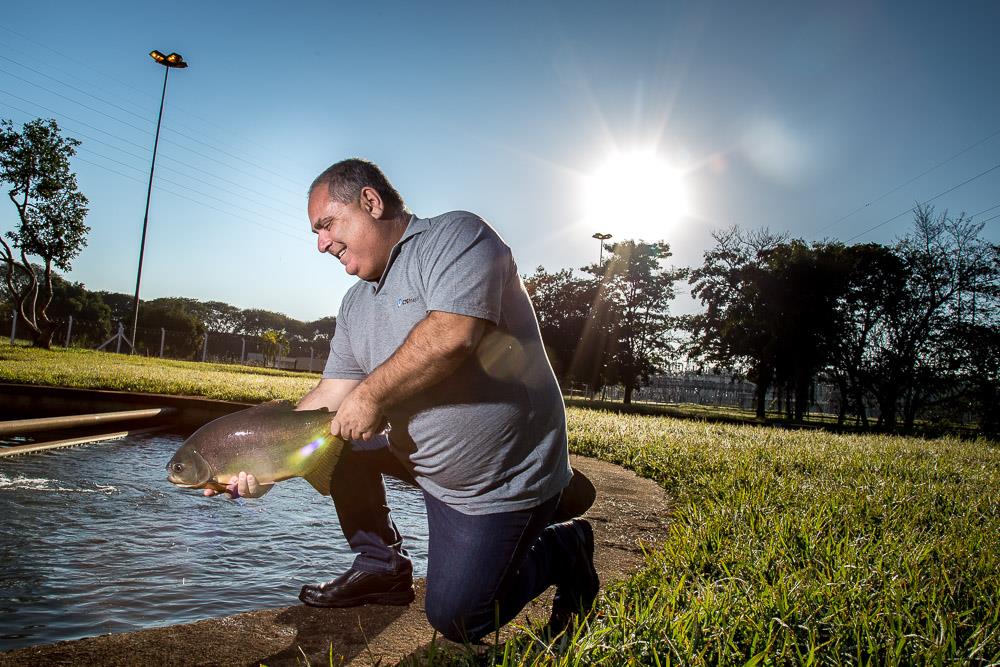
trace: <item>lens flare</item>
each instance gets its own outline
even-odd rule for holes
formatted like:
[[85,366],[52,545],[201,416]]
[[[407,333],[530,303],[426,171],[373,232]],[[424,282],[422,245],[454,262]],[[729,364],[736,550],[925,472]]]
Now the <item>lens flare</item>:
[[326,444],[328,440],[325,436],[321,436],[300,448],[293,454],[293,458],[296,463],[303,461],[309,457],[321,447]]
[[592,227],[612,230],[618,238],[637,238],[653,240],[667,237],[675,223],[690,213],[688,190],[682,172],[672,166],[653,150],[615,153],[588,178],[584,195],[587,221]]

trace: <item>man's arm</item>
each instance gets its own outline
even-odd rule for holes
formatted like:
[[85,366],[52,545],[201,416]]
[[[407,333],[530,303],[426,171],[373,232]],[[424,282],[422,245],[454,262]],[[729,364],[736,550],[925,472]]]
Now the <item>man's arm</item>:
[[346,396],[360,384],[362,380],[344,379],[321,379],[319,383],[296,404],[296,410],[313,410],[325,407],[332,412],[337,410]]
[[393,406],[432,387],[453,373],[476,347],[490,322],[479,318],[440,311],[431,311],[426,317],[415,325],[401,346],[381,365],[343,399],[331,425],[331,432],[347,439],[370,439],[379,431],[385,412]]

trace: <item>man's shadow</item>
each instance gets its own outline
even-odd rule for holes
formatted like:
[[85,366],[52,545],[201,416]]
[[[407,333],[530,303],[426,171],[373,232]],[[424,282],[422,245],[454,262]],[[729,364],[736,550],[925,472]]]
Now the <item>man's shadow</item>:
[[[252,663],[270,666],[288,664],[330,664],[331,651],[334,665],[346,663],[368,649],[368,643],[408,609],[404,606],[367,605],[360,607],[337,609],[321,609],[303,605],[289,608],[275,617],[275,623],[295,628],[296,634],[287,648]],[[373,662],[378,660],[373,655]]]

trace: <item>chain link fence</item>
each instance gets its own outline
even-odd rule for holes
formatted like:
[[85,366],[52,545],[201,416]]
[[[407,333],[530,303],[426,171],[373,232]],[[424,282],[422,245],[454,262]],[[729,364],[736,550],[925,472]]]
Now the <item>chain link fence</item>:
[[[204,333],[171,331],[164,328],[138,327],[135,336],[135,353],[143,356],[182,360],[237,364],[309,372],[322,372],[329,350],[329,340],[318,338],[312,341],[290,340],[279,349],[258,336],[209,331]],[[70,317],[59,322],[52,340],[54,347],[97,349],[112,353],[128,353],[132,350],[131,333],[125,323],[98,322]],[[30,340],[28,327],[8,310],[0,312],[0,331],[11,344],[28,344]]]

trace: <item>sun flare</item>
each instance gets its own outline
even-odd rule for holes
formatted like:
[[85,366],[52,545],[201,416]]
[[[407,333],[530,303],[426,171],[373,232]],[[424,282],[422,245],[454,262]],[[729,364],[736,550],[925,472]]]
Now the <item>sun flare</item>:
[[612,156],[585,180],[585,215],[587,223],[600,231],[612,233],[618,240],[632,238],[650,241],[666,238],[678,220],[689,213],[688,193],[682,172],[652,151],[619,152]]

